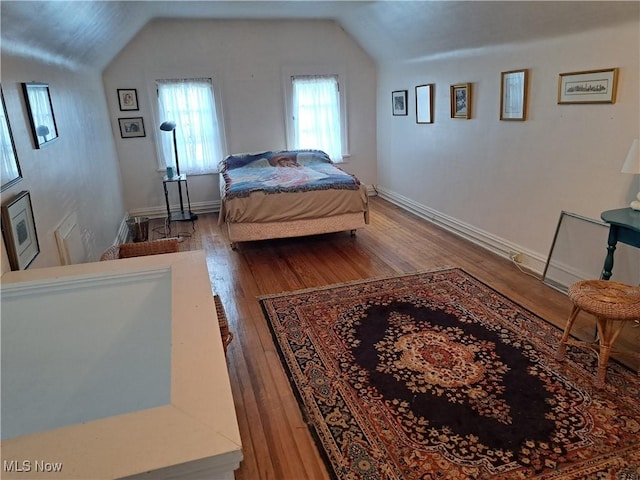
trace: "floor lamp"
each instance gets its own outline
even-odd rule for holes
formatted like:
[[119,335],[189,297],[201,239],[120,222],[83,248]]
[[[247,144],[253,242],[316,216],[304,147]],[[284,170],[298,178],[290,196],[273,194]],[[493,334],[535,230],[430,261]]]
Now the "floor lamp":
[[[191,221],[195,220],[197,216],[191,212],[190,207],[189,208],[188,216],[186,216],[184,206],[182,188],[182,183],[180,177],[181,176],[178,155],[176,132],[176,123],[172,121],[164,121],[160,126],[160,130],[174,133],[173,134],[173,143],[177,177],[180,206],[182,217],[182,219],[186,219]],[[187,188],[187,196],[188,194],[188,186]]]
[[[176,130],[176,126],[175,122],[169,121],[164,121],[160,126],[160,130],[165,131],[171,131],[173,134],[173,138],[174,154],[176,166],[176,172],[178,177],[180,177],[180,169],[179,165],[177,145]],[[178,180],[178,188],[181,211],[184,214],[183,198],[181,184]]]

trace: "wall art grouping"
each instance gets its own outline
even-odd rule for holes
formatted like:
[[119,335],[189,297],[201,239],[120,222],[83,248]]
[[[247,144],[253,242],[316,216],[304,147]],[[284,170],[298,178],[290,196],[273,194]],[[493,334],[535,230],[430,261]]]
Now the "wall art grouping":
[[[121,138],[129,138],[144,137],[146,136],[143,117],[134,117],[118,118],[119,127]],[[137,89],[133,88],[128,88],[124,89],[117,89],[117,93],[119,109],[121,111],[139,111],[140,109],[138,100]]]
[[[618,68],[559,73],[557,105],[579,104],[612,104],[616,102]],[[527,119],[530,75],[528,68],[501,72],[500,79],[499,119],[503,121],[523,121]],[[450,119],[472,119],[472,82],[450,84]],[[415,86],[415,106],[416,124],[432,124],[435,120],[435,105],[434,101],[435,83]],[[408,90],[394,90],[392,94],[392,116],[408,116]]]

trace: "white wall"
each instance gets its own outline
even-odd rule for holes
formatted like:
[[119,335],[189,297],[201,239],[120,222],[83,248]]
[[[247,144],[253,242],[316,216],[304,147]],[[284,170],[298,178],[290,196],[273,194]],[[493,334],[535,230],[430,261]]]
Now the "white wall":
[[[335,66],[346,70],[348,123],[351,156],[343,167],[368,184],[376,183],[376,74],[374,62],[341,28],[330,21],[164,20],[153,22],[146,26],[105,70],[103,76],[112,127],[117,132],[118,117],[143,116],[147,137],[122,139],[116,134],[116,146],[123,173],[125,204],[130,213],[163,215],[165,206],[161,178],[164,173],[158,171],[156,138],[160,121],[155,118],[155,80],[161,78],[181,78],[193,76],[212,76],[220,91],[226,131],[228,153],[286,149],[282,69],[291,66]],[[189,176],[189,187],[192,205],[195,211],[214,210],[219,204],[218,175]],[[138,89],[140,112],[119,112],[117,93],[118,88],[134,88]]]
[[[2,85],[12,131],[23,176],[23,180],[0,194],[3,203],[24,189],[30,191],[40,248],[41,252],[30,268],[46,267],[60,265],[54,231],[68,214],[76,212],[86,260],[96,260],[104,249],[113,242],[124,216],[120,176],[100,73],[75,71],[44,63],[3,54],[1,58],[2,66]],[[59,136],[57,140],[41,149],[34,149],[20,83],[35,81],[49,84]],[[2,272],[9,270],[3,238],[2,251]]]
[[[639,136],[640,89],[639,80],[639,24],[637,20],[630,23],[586,33],[513,46],[481,49],[443,57],[380,66],[378,73],[378,174],[379,192],[427,217],[439,219],[484,244],[504,253],[516,249],[526,254],[526,261],[537,270],[543,268],[562,209],[596,219],[603,210],[626,207],[638,191],[639,183],[631,175],[619,173],[633,139]],[[609,68],[620,68],[616,104],[557,105],[557,86],[559,73]],[[528,117],[524,122],[499,121],[500,72],[525,68],[530,71]],[[472,120],[450,119],[449,86],[464,82],[472,82]],[[435,124],[415,124],[415,85],[435,83]],[[391,91],[409,89],[409,116],[391,116]]]

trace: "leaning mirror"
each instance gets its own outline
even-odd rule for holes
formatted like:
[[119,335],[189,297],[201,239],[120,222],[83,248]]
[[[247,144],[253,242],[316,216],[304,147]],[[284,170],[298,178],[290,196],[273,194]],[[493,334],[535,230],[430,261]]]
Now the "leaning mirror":
[[[580,280],[600,278],[602,272],[607,251],[609,225],[599,220],[593,219],[568,212],[562,210],[558,223],[542,278],[544,283],[566,294],[571,284]],[[640,249],[618,242],[615,252],[615,263],[611,279],[616,281],[633,285],[640,285]]]
[[1,163],[0,167],[1,191],[3,191],[21,180],[22,176],[12,135],[1,85],[0,87],[0,95],[2,102],[2,109],[0,112],[0,147],[2,151]]
[[34,142],[35,148],[40,148],[56,139],[58,134],[48,84],[40,83],[23,83],[22,86]]

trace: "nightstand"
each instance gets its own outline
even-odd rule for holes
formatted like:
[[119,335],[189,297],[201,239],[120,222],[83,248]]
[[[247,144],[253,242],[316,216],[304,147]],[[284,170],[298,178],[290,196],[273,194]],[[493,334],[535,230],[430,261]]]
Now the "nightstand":
[[[167,223],[168,233],[170,236],[171,226],[171,222],[181,222],[190,221],[192,224],[192,228],[195,232],[195,220],[197,219],[197,215],[192,212],[190,202],[187,177],[186,174],[174,175],[173,177],[163,176],[163,184],[167,213]],[[169,185],[175,185],[177,188],[177,192],[179,197],[180,211],[171,211],[169,196]],[[187,208],[185,209],[183,193],[183,185],[186,193]]]

